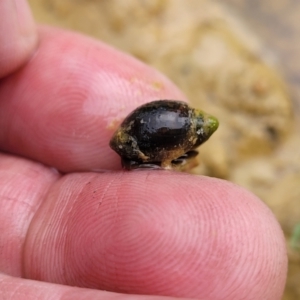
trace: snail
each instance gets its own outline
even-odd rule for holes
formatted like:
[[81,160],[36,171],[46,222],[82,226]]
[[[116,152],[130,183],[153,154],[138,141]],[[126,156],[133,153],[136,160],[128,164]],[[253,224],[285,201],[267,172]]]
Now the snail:
[[110,141],[110,147],[120,155],[123,168],[129,170],[140,168],[167,169],[176,169],[181,168],[197,156],[198,152],[195,149],[207,140],[216,130],[219,124],[217,119],[200,110],[192,108],[186,103],[182,101],[172,100],[157,100],[145,104],[137,108],[127,116],[113,135]]

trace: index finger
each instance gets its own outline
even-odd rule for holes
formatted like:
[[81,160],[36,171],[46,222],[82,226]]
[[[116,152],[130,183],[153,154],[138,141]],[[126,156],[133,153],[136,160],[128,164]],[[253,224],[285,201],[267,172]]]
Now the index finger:
[[56,29],[42,28],[40,32],[40,43],[38,51],[30,62],[21,70],[2,81],[0,87],[0,148],[5,151],[24,156],[54,167],[65,172],[84,170],[107,169],[120,169],[120,159],[109,147],[109,140],[117,126],[128,113],[141,104],[158,99],[178,99],[185,100],[184,96],[166,77],[135,59],[112,48],[102,43],[77,34]]

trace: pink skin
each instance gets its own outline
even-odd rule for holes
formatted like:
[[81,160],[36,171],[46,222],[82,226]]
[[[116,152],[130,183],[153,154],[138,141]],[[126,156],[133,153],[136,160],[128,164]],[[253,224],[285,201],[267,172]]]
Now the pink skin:
[[[46,299],[50,297],[76,299],[167,299],[163,296],[212,300],[217,299],[259,299],[272,300],[281,299],[286,278],[287,262],[284,238],[280,227],[269,209],[251,193],[226,181],[166,171],[141,171],[125,172],[120,169],[120,159],[107,145],[114,129],[126,114],[138,105],[153,99],[185,99],[181,92],[161,74],[130,57],[94,40],[72,33],[50,28],[36,30],[25,1],[1,0],[0,5],[0,58],[0,73],[3,78],[0,82],[0,147],[5,153],[0,154],[0,282],[0,295],[6,299]],[[94,169],[109,170],[103,173],[92,172],[82,173],[77,171]],[[46,165],[53,166],[67,174],[63,175]],[[17,42],[5,47],[12,38]]]

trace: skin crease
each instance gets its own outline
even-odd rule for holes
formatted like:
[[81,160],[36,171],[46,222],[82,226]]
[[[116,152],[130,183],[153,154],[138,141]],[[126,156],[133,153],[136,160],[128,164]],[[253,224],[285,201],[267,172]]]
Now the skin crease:
[[[134,59],[90,38],[53,28],[35,28],[29,10],[24,1],[1,0],[0,5],[0,58],[1,79],[0,84],[0,190],[0,299],[176,299],[180,298],[207,299],[261,299],[272,300],[281,299],[286,279],[287,261],[284,238],[279,225],[270,211],[259,199],[246,190],[222,180],[173,172],[148,170],[128,172],[120,170],[120,159],[108,146],[108,141],[115,127],[131,110],[141,104],[154,99],[185,99],[181,92],[162,75]],[[106,172],[78,172],[105,168]],[[63,175],[48,165],[63,171]],[[12,38],[16,42],[9,44]]]

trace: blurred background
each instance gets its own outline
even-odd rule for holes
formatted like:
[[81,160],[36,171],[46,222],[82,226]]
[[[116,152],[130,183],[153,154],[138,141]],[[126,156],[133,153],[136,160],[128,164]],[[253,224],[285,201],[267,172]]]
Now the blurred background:
[[257,195],[273,210],[285,233],[289,258],[289,271],[284,300],[300,299],[300,89],[300,1],[294,0],[214,0],[63,0],[29,0],[36,20],[40,22],[78,31],[104,41],[132,55],[159,70],[175,82],[188,97],[195,107],[201,108],[217,117],[221,125],[209,142],[200,148],[201,164],[192,172],[226,179],[245,187]]

